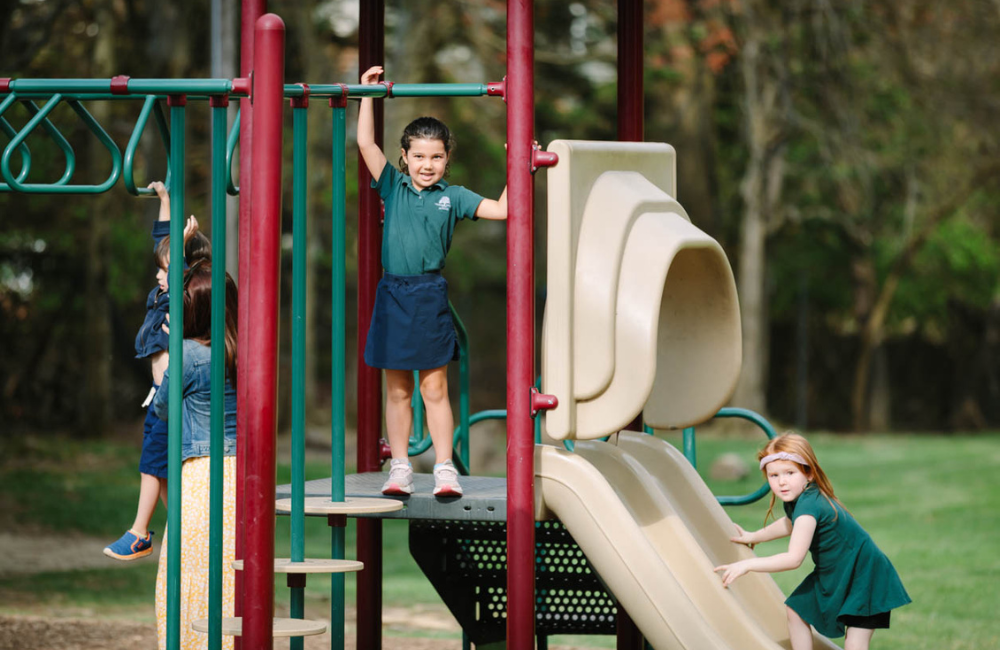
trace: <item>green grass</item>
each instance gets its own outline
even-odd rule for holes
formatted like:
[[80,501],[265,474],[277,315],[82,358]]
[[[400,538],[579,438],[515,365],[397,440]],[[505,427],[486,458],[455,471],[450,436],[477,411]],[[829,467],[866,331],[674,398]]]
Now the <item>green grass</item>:
[[[876,634],[873,647],[882,650],[977,650],[1000,647],[1000,627],[994,621],[993,607],[1000,599],[1000,471],[1000,435],[960,436],[891,435],[839,436],[809,435],[839,497],[896,565],[914,603],[893,613],[893,630]],[[105,441],[24,438],[3,443],[0,453],[0,530],[70,533],[115,538],[133,516],[137,486],[135,446]],[[151,621],[155,565],[141,562],[136,566],[111,571],[87,570],[4,577],[0,582],[0,613],[67,607],[84,609],[96,616],[128,617]],[[406,522],[384,522],[384,602],[388,608],[441,601],[408,554]],[[752,462],[760,438],[702,436],[696,452],[703,476],[717,455],[732,451]],[[321,518],[306,518],[306,555],[316,557],[329,556],[330,532]],[[754,530],[762,524],[767,500],[749,506],[726,508],[736,523]],[[716,494],[735,495],[753,492],[763,481],[753,470],[749,478],[738,482],[707,481]],[[316,606],[329,606],[329,578],[309,577],[306,598]],[[614,648],[612,638],[555,637],[550,642]],[[276,554],[288,555],[288,518],[277,520]],[[786,593],[796,586],[810,568],[774,576]],[[311,456],[307,469],[309,479],[328,475],[328,460]],[[784,550],[786,542],[780,540],[759,546],[758,553],[771,554]],[[283,578],[277,578],[276,600],[279,606],[288,602]],[[353,521],[347,531],[347,557],[355,557]],[[355,579],[347,577],[347,600],[353,603]],[[279,462],[279,482],[288,482],[288,467]],[[164,516],[161,508],[153,527],[161,531]]]

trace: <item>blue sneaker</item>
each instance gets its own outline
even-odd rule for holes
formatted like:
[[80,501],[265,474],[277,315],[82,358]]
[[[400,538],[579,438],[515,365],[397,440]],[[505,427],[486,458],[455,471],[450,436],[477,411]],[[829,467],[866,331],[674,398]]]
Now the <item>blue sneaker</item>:
[[152,553],[152,539],[153,531],[148,531],[144,539],[138,537],[130,531],[126,531],[121,538],[112,544],[104,548],[103,553],[109,557],[119,560],[126,561],[130,561],[146,557]]

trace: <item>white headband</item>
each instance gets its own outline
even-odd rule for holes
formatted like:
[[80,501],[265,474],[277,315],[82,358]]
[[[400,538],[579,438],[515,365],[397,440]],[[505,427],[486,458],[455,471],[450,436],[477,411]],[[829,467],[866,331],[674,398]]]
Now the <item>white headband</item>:
[[764,469],[767,464],[777,460],[785,460],[792,461],[804,466],[810,466],[802,457],[797,454],[782,451],[765,456],[760,462],[760,469]]

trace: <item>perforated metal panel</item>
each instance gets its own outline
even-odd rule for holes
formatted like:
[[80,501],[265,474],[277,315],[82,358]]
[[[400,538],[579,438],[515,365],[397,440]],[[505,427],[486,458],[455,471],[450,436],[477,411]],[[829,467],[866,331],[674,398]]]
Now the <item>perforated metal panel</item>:
[[[410,520],[410,549],[413,556],[474,644],[487,644],[504,640],[506,631],[506,524],[501,522]],[[536,633],[540,636],[559,634],[615,634],[617,607],[584,555],[563,526],[557,522],[538,522],[536,526]]]

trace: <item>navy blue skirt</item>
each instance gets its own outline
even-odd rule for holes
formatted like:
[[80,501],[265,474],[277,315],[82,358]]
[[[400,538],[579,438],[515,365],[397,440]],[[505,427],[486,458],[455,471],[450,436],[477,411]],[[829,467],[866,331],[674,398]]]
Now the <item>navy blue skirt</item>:
[[449,306],[446,280],[438,273],[409,276],[402,276],[385,273],[378,285],[370,327],[364,352],[365,363],[371,367],[400,370],[424,370],[438,368],[458,358],[459,348]]

